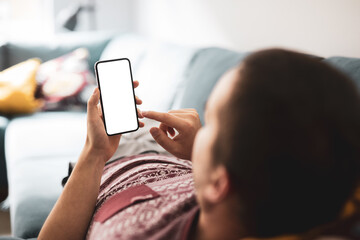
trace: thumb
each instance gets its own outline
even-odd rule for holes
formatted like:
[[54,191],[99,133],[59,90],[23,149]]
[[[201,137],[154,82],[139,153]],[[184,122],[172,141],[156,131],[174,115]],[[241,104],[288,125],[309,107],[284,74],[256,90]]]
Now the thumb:
[[150,132],[155,141],[160,145],[166,150],[171,153],[172,151],[173,153],[174,146],[176,143],[171,139],[162,131],[158,128],[154,127],[150,129]]
[[93,93],[90,97],[87,104],[87,109],[88,115],[90,115],[97,114],[98,112],[97,104],[98,104],[100,96],[98,88],[95,88]]

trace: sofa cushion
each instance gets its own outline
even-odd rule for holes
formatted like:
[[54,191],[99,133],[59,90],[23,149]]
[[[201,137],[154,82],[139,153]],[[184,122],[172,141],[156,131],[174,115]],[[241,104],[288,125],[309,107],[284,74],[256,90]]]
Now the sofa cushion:
[[138,68],[134,74],[134,78],[139,80],[140,84],[139,88],[135,90],[136,92],[143,101],[140,109],[147,110],[166,111],[170,109],[175,97],[181,83],[185,81],[184,75],[197,49],[169,44],[154,44],[148,49],[146,54],[140,63]]
[[89,69],[88,61],[89,55],[89,51],[85,48],[79,48],[72,52],[50,60],[40,65],[36,75],[36,79],[38,86],[37,96],[43,99],[44,104],[41,109],[46,111],[53,110],[70,110],[76,108],[85,109],[86,107],[87,101],[95,87],[95,78]]
[[130,59],[131,63],[132,71],[136,72],[138,68],[141,61],[145,55],[147,50],[150,46],[151,43],[145,38],[130,34],[123,34],[115,37],[111,40],[105,48],[101,55],[100,59],[105,60],[121,58],[126,58]]
[[[90,53],[89,66],[94,66],[95,62],[98,61],[103,50],[110,40],[114,33],[105,33],[101,34],[97,33],[72,33],[70,34],[63,34],[47,39],[40,39],[30,40],[26,39],[22,40],[11,40],[6,44],[5,59],[5,63],[6,67],[11,66],[27,59],[36,57],[41,59],[44,62],[68,53],[78,48],[83,47],[88,49]],[[93,67],[90,68],[93,72]]]
[[12,120],[8,125],[5,136],[6,162],[8,173],[10,209],[12,232],[15,236],[25,238],[36,237],[53,206],[62,191],[61,180],[67,175],[68,169],[68,163],[76,161],[82,149],[86,136],[86,114],[81,112],[49,112],[47,113],[39,113],[29,116],[19,117]]
[[6,47],[6,43],[2,41],[0,41],[0,71],[1,71],[6,68],[5,62],[6,58],[5,52],[6,50],[5,51]]
[[37,59],[30,59],[28,60],[17,64],[1,72],[0,73],[0,113],[8,115],[20,114],[27,113],[32,113],[39,109],[41,105],[41,101],[35,98],[35,94],[37,86],[36,79],[35,80],[36,73],[40,65],[40,61]]
[[356,58],[338,57],[331,57],[326,59],[323,61],[327,62],[343,72],[349,76],[356,84],[359,90],[360,90],[360,58]]
[[175,109],[184,108],[194,108],[198,111],[202,124],[204,119],[204,106],[215,84],[224,73],[231,68],[239,64],[249,53],[240,53],[220,48],[207,48],[199,50],[193,58],[185,74],[186,81],[183,81],[180,85],[176,94],[174,103],[171,108]]
[[179,84],[184,81],[184,74],[192,58],[196,51],[196,49],[184,46],[180,46],[173,44],[157,42],[150,42],[147,39],[132,35],[124,35],[116,38],[109,43],[101,57],[102,59],[121,58],[125,57],[130,59],[132,65],[132,69],[134,80],[139,80],[140,86],[135,91],[138,96],[144,101],[139,109],[146,110],[167,111],[171,107],[175,94],[178,90]]

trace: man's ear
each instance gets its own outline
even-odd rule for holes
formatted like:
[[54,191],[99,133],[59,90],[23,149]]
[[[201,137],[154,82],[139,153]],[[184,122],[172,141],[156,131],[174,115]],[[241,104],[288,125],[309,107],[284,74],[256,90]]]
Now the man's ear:
[[215,167],[211,174],[209,184],[208,182],[205,188],[204,195],[204,197],[211,203],[218,203],[222,201],[223,199],[227,197],[230,191],[230,178],[228,172],[224,166],[220,165]]

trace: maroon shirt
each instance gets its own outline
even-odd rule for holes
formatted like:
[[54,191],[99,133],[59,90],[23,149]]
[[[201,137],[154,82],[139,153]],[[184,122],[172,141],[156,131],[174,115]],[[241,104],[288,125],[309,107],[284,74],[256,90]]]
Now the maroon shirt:
[[189,161],[163,155],[151,154],[145,154],[124,158],[111,163],[106,166],[101,180],[101,184],[94,215],[87,234],[87,239],[187,239],[191,225],[195,217],[198,215],[199,209],[196,202],[192,174],[192,163]]

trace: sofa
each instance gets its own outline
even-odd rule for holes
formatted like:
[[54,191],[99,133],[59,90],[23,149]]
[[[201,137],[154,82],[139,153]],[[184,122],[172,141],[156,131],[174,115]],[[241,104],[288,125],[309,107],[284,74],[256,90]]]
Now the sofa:
[[[129,58],[132,64],[134,79],[140,80],[140,86],[135,92],[144,102],[140,109],[163,111],[180,108],[196,108],[203,122],[204,104],[212,89],[222,74],[242,61],[249,53],[245,52],[238,52],[216,47],[198,48],[153,41],[140,36],[124,33],[78,33],[59,37],[55,42],[43,41],[36,42],[12,41],[3,44],[0,48],[0,70],[4,69],[14,64],[32,57],[38,57],[44,61],[59,56],[79,47],[86,47],[90,53],[89,65],[92,70],[96,60],[125,57]],[[67,175],[69,162],[76,161],[84,143],[86,134],[86,110],[64,111],[40,112],[29,115],[0,117],[0,168],[2,179],[7,171],[12,234],[20,238],[33,238],[37,236],[46,218],[62,191],[61,180]],[[319,61],[324,61],[335,66],[351,77],[360,90],[360,59],[341,57],[332,57],[323,59],[319,57]],[[3,165],[6,161],[6,172]]]

